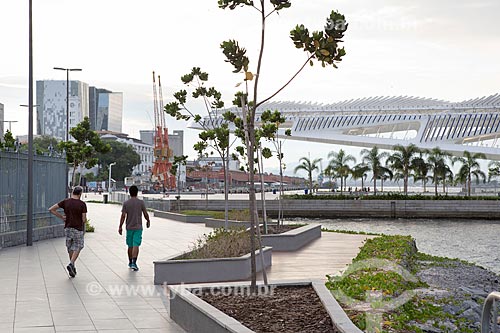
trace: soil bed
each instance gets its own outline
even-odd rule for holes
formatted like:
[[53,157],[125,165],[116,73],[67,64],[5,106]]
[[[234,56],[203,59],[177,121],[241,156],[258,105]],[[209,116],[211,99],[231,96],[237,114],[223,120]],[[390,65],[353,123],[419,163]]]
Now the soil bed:
[[[273,234],[281,234],[298,228],[302,226],[303,225],[284,225],[280,226],[272,225],[268,225],[267,230],[268,228],[268,235]],[[264,229],[262,226],[261,228],[261,235],[265,235],[264,233]]]
[[278,287],[272,290],[271,294],[257,296],[243,295],[227,295],[231,293],[214,293],[206,292],[199,297],[226,314],[234,318],[255,332],[286,332],[335,333],[340,332],[334,328],[331,320],[315,291],[311,286],[305,286],[301,287]]

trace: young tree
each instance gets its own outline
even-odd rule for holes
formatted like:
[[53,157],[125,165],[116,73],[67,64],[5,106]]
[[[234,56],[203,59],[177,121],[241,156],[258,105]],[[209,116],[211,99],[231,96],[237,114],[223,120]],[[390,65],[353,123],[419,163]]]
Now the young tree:
[[296,173],[301,170],[306,171],[308,175],[308,180],[309,190],[312,195],[313,187],[313,182],[312,175],[314,171],[319,169],[319,163],[322,159],[320,158],[312,160],[306,157],[302,157],[299,161],[303,162],[294,169],[294,173]]
[[98,162],[102,167],[101,175],[103,179],[106,179],[109,169],[109,164],[114,162],[117,164],[113,166],[112,170],[114,178],[121,180],[131,175],[134,167],[140,164],[141,160],[140,156],[131,145],[122,142],[111,140],[102,140],[110,146],[110,150],[104,153],[97,153]]
[[[285,141],[278,138],[278,132],[279,126],[286,121],[285,117],[281,115],[281,113],[277,111],[266,110],[262,113],[261,118],[263,136],[267,138],[273,145],[275,149],[275,152],[279,162],[280,170],[279,168],[280,180],[278,210],[278,225],[284,221],[282,221],[283,215],[282,202],[282,198],[284,194],[283,187],[283,169],[284,165],[283,160],[284,155],[283,152],[283,145]],[[272,156],[272,152],[264,150],[264,153],[268,158]],[[287,129],[285,132],[285,136],[291,136],[291,130]],[[265,212],[263,216],[265,217]]]
[[[324,31],[317,31],[310,33],[308,29],[302,25],[298,25],[291,31],[290,36],[296,48],[304,50],[307,56],[304,62],[294,75],[272,94],[264,98],[259,95],[259,83],[262,76],[262,67],[266,42],[266,25],[272,14],[277,14],[291,6],[291,0],[218,0],[218,6],[222,9],[228,9],[233,10],[240,7],[252,8],[258,14],[261,27],[259,31],[260,40],[255,72],[250,71],[250,60],[246,54],[246,49],[240,46],[236,40],[228,40],[221,43],[221,47],[228,63],[234,67],[233,73],[242,73],[244,79],[246,91],[238,93],[233,103],[241,108],[241,114],[237,115],[228,111],[225,115],[225,119],[233,122],[236,128],[235,133],[244,142],[248,164],[249,178],[249,199],[251,247],[255,249],[255,218],[257,210],[255,192],[255,156],[258,145],[258,138],[255,121],[258,107],[273,98],[292,82],[308,64],[313,65],[316,60],[324,67],[329,66],[335,67],[346,53],[344,49],[339,47],[347,27],[345,17],[338,12],[332,11],[328,19]],[[251,289],[256,291],[256,269],[254,252],[251,252]]]
[[42,135],[42,136],[34,138],[33,141],[34,150],[39,154],[48,153],[58,152],[57,148],[59,143],[59,141],[57,138],[45,135]]
[[382,165],[382,159],[386,158],[390,155],[386,152],[380,152],[378,147],[374,146],[371,150],[365,149],[361,150],[362,159],[362,163],[369,167],[369,169],[372,173],[373,180],[374,184],[374,194],[375,196],[377,191],[376,186],[377,179],[380,179],[381,174],[384,167]]
[[4,139],[3,146],[5,148],[14,150],[16,147],[16,141],[13,136],[12,132],[9,130],[8,129],[4,135]]
[[66,151],[66,157],[67,163],[73,166],[73,176],[72,185],[76,184],[76,175],[77,177],[76,169],[79,167],[93,168],[98,162],[97,153],[105,153],[109,152],[111,148],[109,144],[104,143],[96,132],[90,129],[90,122],[88,117],[85,117],[84,120],[75,127],[70,130],[70,134],[76,141],[64,141],[59,143],[58,148]]
[[351,162],[356,163],[356,159],[353,155],[348,154],[341,148],[338,153],[334,151],[332,151],[328,154],[328,158],[330,158],[329,165],[336,174],[340,177],[341,181],[341,194],[343,193],[343,189],[346,185],[347,178],[352,171],[348,163]]
[[194,149],[198,152],[199,156],[207,155],[209,151],[216,151],[222,160],[224,175],[225,211],[225,228],[228,229],[228,198],[229,186],[228,182],[229,166],[230,133],[228,120],[222,120],[222,109],[224,106],[221,93],[213,87],[207,88],[205,85],[208,80],[208,73],[204,72],[198,67],[194,67],[189,74],[182,76],[181,81],[187,86],[193,88],[192,97],[195,99],[201,99],[206,110],[208,118],[204,118],[199,114],[191,110],[187,103],[187,90],[182,90],[174,94],[175,101],[165,105],[164,111],[171,116],[179,120],[193,121],[203,129],[199,134],[199,141],[194,145]]
[[[181,199],[180,198],[180,194],[181,186],[180,187],[181,166],[186,165],[188,157],[187,155],[182,155],[180,156],[174,156],[173,166],[172,167],[171,172],[172,174],[177,176],[177,200]],[[180,213],[180,205],[178,205],[178,210]]]
[[463,183],[467,185],[468,196],[472,195],[471,194],[471,188],[472,178],[475,178],[477,185],[479,182],[479,178],[482,178],[483,182],[487,181],[485,173],[481,170],[479,162],[476,160],[481,159],[486,159],[485,153],[476,153],[472,154],[467,151],[463,151],[463,157],[452,157],[452,164],[458,162],[462,164],[457,174],[457,179]]
[[386,164],[393,170],[400,174],[403,180],[404,184],[404,194],[407,195],[408,193],[408,180],[411,174],[411,171],[415,169],[416,165],[415,163],[417,158],[416,154],[418,154],[420,150],[416,145],[412,144],[407,146],[399,145],[393,146],[394,153],[387,158]]

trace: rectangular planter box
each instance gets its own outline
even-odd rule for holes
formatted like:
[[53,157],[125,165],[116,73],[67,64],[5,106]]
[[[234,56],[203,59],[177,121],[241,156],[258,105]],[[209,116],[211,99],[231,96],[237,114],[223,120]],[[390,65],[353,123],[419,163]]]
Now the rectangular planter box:
[[[235,287],[240,291],[245,291],[249,289],[249,283],[229,283],[225,284],[197,285],[191,285],[169,286],[170,298],[170,317],[185,330],[190,333],[202,333],[206,332],[217,333],[225,333],[229,332],[238,333],[249,333],[254,332],[236,320],[196,296],[201,291],[217,290],[222,288]],[[282,281],[269,284],[271,287],[286,286],[307,286],[312,285],[337,330],[343,333],[362,333],[362,331],[355,326],[348,317],[322,281]],[[263,287],[260,283],[259,289]]]
[[171,212],[155,211],[154,214],[155,217],[158,217],[172,220],[189,223],[204,223],[206,222],[206,218],[208,218],[211,216],[197,216],[187,215],[176,213]]
[[321,225],[307,225],[289,231],[281,234],[262,235],[262,246],[269,246],[273,248],[273,251],[295,251],[308,244],[314,240],[321,237]]
[[[250,260],[251,256],[250,253],[243,256],[234,258],[197,259],[179,260],[173,260],[181,256],[178,254],[167,258],[163,260],[154,262],[154,284],[161,284],[200,283],[245,280],[251,276]],[[266,246],[263,250],[265,268],[272,266],[272,248]],[[259,251],[255,251],[256,257],[257,271],[261,270]]]

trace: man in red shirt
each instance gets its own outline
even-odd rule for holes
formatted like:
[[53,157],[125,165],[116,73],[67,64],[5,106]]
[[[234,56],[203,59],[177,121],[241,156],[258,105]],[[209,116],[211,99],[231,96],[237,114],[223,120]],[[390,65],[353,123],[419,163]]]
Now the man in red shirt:
[[[63,200],[49,208],[49,211],[54,215],[63,220],[65,225],[66,245],[68,251],[70,262],[67,266],[68,273],[72,277],[76,277],[76,271],[75,264],[80,252],[84,246],[84,239],[85,227],[87,208],[85,203],[80,200],[83,190],[81,186],[76,186],[73,190],[70,198]],[[56,210],[60,208],[64,210],[64,216]]]

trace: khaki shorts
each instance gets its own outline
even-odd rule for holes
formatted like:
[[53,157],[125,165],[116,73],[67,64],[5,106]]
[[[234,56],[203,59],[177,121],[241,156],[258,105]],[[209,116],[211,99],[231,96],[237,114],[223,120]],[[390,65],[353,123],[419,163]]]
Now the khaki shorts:
[[71,251],[78,251],[84,248],[84,232],[73,228],[67,228],[65,229],[66,241],[66,246],[68,250],[68,252]]

